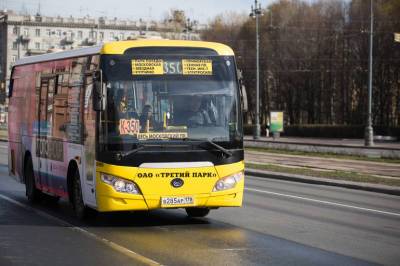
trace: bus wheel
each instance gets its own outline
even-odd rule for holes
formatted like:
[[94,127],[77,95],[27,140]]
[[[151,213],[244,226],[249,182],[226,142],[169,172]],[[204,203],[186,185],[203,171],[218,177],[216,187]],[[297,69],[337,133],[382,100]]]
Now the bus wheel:
[[93,210],[84,205],[82,191],[79,173],[77,169],[74,175],[72,189],[72,203],[75,214],[78,219],[81,220],[92,218],[93,218],[95,214],[95,210]]
[[24,175],[25,177],[25,181],[26,195],[29,201],[32,203],[39,201],[40,198],[42,194],[41,191],[36,188],[35,183],[33,168],[33,166],[31,158],[28,158],[25,167]]
[[186,208],[186,212],[189,217],[204,217],[208,215],[210,211],[210,209],[206,208]]

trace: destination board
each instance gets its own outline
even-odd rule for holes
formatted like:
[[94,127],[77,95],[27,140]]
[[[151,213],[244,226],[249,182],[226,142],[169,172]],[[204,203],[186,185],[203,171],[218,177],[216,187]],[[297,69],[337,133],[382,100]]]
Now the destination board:
[[212,60],[202,59],[183,59],[182,62],[183,75],[211,75],[213,74],[212,69]]
[[163,64],[163,60],[161,59],[134,59],[136,60],[132,60],[131,65],[132,63],[132,75],[163,75],[164,73]]
[[131,62],[132,71],[132,75],[213,75],[212,60],[208,59],[190,59],[174,60],[152,59],[133,59]]

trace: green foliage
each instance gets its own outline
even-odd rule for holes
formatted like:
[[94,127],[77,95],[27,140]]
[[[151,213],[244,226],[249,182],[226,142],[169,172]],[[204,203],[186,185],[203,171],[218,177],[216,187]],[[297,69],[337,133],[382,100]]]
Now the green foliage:
[[292,125],[285,127],[285,136],[291,136],[310,137],[333,138],[363,138],[365,129],[365,126],[361,125]]

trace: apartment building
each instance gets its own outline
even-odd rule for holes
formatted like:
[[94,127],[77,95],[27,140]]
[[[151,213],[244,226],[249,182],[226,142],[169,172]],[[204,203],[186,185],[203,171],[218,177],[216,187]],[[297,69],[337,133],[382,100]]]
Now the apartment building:
[[16,60],[23,57],[64,50],[73,49],[111,41],[144,38],[186,39],[199,40],[200,36],[196,27],[190,32],[181,28],[176,27],[176,23],[172,23],[168,21],[161,22],[140,20],[136,21],[130,20],[84,17],[80,18],[70,17],[53,17],[37,15],[23,15],[17,14],[11,11],[0,10],[0,87],[1,95],[0,103],[3,103],[7,92],[11,69]]

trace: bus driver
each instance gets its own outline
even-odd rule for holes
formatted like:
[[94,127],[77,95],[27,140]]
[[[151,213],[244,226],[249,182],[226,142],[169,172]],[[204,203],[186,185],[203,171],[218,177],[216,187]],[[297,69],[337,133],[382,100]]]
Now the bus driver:
[[212,123],[210,116],[201,96],[190,96],[188,100],[188,111],[187,116],[188,118],[187,123],[188,127],[195,127],[204,125],[208,125]]

